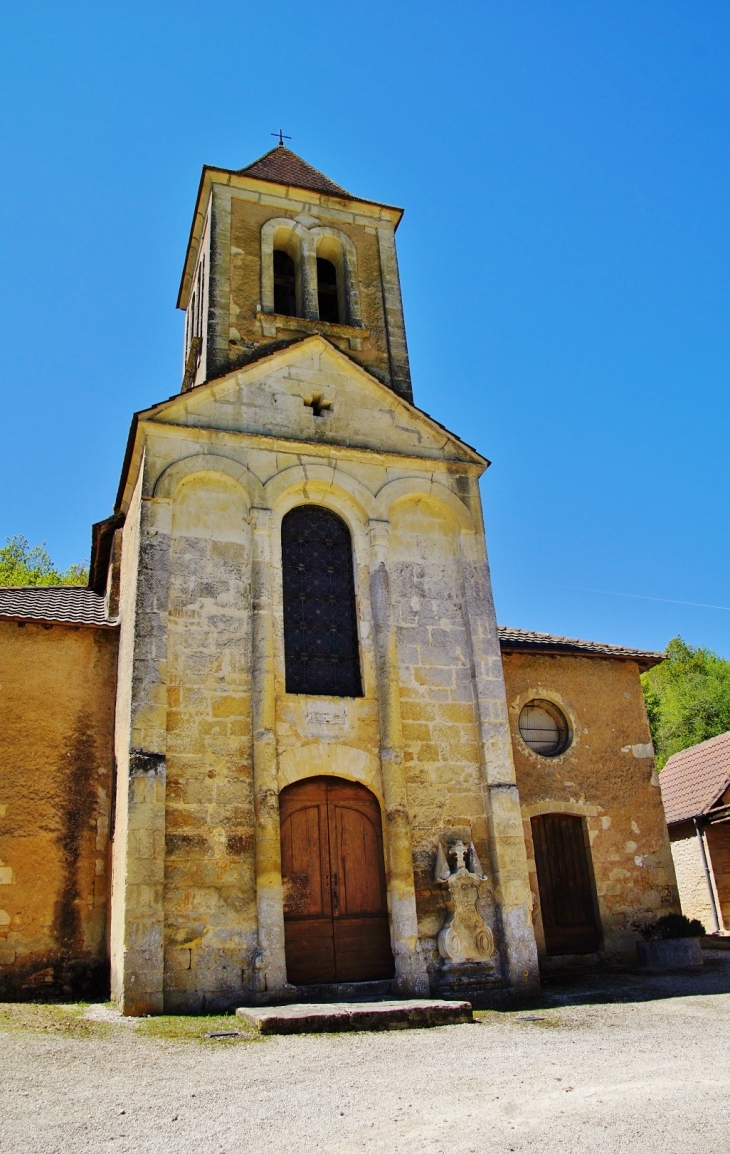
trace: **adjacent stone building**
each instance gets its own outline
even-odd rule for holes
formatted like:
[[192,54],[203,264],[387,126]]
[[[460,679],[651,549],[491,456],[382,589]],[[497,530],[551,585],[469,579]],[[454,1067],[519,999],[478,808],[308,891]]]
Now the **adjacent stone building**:
[[113,738],[118,629],[106,616],[103,600],[83,588],[2,589],[0,625],[0,993],[34,997],[67,993],[96,994],[108,986],[109,827],[113,781]]
[[668,759],[660,775],[662,793],[682,909],[686,916],[699,919],[709,932],[730,932],[730,731],[679,752]]
[[[187,312],[182,392],[134,416],[113,517],[94,527],[90,589],[0,591],[0,630],[7,641],[13,691],[0,704],[14,719],[0,734],[0,814],[10,819],[0,841],[1,875],[13,888],[0,916],[0,980],[8,992],[28,993],[43,969],[52,983],[73,985],[103,959],[106,927],[113,997],[128,1015],[347,994],[357,982],[406,995],[468,996],[483,1003],[536,987],[542,958],[614,955],[633,948],[633,924],[676,906],[676,888],[638,675],[662,656],[496,627],[478,489],[488,460],[413,404],[394,239],[402,210],[352,196],[281,145],[243,171],[203,171],[178,304]],[[50,851],[46,862],[33,856],[33,813],[19,801],[26,778],[54,818],[37,817]],[[36,755],[24,744],[26,693],[41,661]],[[44,894],[37,933],[26,894],[31,883]],[[71,776],[58,766],[56,745],[70,751]],[[42,716],[42,693],[56,697],[53,716]]]

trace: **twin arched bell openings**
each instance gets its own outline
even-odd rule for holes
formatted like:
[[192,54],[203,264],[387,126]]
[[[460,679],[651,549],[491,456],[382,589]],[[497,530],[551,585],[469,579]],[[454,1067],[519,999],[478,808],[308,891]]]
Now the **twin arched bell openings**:
[[350,239],[337,230],[323,227],[309,229],[295,221],[282,219],[267,222],[261,232],[262,264],[262,312],[350,326],[361,327],[355,248]]
[[[344,296],[344,272],[341,259],[339,276],[337,265],[332,259],[316,256],[317,282],[318,319],[333,324],[346,323],[343,319],[346,315]],[[274,248],[273,253],[274,297],[274,313],[281,315],[295,317],[301,315],[301,279],[297,274],[297,263],[288,250]]]

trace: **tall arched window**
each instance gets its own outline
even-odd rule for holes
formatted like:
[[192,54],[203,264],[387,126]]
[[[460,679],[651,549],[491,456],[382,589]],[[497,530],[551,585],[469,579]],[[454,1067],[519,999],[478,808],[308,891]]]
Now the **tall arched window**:
[[286,251],[276,249],[273,253],[274,279],[274,310],[277,314],[289,316],[296,316],[296,269],[294,260]]
[[282,523],[282,546],[286,690],[290,693],[353,697],[362,696],[351,539],[348,528],[337,515],[322,507],[308,505],[296,507],[285,516]]
[[331,323],[340,323],[340,317],[337,276],[337,269],[331,261],[318,256],[317,261],[317,272],[319,319]]

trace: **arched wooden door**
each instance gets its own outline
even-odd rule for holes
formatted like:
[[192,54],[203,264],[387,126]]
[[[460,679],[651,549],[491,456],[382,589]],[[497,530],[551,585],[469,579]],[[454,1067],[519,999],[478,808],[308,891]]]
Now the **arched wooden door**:
[[362,785],[324,776],[305,780],[285,788],[280,795],[281,840],[287,975],[290,983],[301,984],[375,980],[393,977],[394,968],[387,909],[380,806],[373,794]]

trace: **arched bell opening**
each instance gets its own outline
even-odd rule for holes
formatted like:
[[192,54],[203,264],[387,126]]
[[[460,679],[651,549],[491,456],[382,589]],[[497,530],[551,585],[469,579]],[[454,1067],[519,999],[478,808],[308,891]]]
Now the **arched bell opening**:
[[337,270],[334,264],[329,260],[321,257],[317,257],[317,278],[319,319],[326,322],[336,324],[341,322],[338,295],[338,281]]
[[394,972],[387,903],[381,812],[377,797],[361,784],[330,776],[318,776],[299,781],[280,791],[281,847],[287,981],[296,985],[392,979]]
[[350,283],[354,278],[354,269],[348,267],[348,261],[343,243],[339,238],[328,234],[318,237],[316,245],[317,293],[319,319],[327,323],[342,324],[353,324],[352,311],[349,306]]
[[282,249],[273,249],[274,310],[276,314],[293,317],[297,315],[297,281],[295,261],[291,255]]

